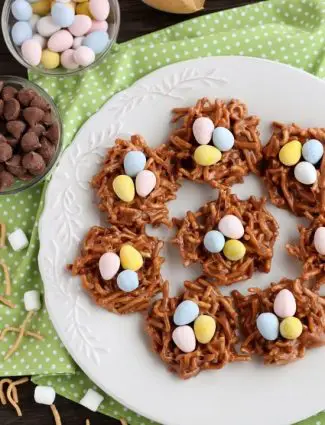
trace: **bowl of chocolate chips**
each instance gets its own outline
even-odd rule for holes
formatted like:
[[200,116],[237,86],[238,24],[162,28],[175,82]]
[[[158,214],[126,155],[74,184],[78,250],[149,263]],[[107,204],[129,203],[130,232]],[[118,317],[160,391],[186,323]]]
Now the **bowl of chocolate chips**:
[[10,76],[0,76],[0,195],[17,193],[33,186],[41,181],[48,175],[58,159],[62,146],[62,126],[59,112],[51,98],[45,91],[35,84],[22,78]]

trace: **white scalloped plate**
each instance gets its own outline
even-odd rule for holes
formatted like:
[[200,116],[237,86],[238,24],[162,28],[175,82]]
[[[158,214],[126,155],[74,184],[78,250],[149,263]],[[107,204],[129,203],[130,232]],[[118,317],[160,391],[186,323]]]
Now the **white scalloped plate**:
[[[47,307],[57,332],[71,355],[87,375],[108,394],[138,413],[166,425],[202,425],[206,424],[231,425],[286,425],[315,414],[325,407],[324,387],[325,373],[324,348],[311,350],[304,359],[286,367],[264,367],[257,361],[241,364],[232,364],[222,370],[201,373],[198,377],[184,382],[168,373],[158,357],[150,352],[147,339],[142,331],[142,315],[119,317],[95,306],[81,289],[79,279],[72,278],[65,270],[65,264],[73,261],[85,232],[93,225],[99,224],[100,220],[88,182],[97,169],[104,153],[118,135],[139,133],[146,137],[150,145],[155,146],[164,141],[169,131],[170,112],[173,107],[191,105],[200,97],[240,98],[248,104],[250,113],[259,115],[262,119],[262,139],[264,143],[269,135],[270,123],[274,120],[289,122],[295,121],[303,126],[325,126],[325,85],[323,81],[296,69],[269,61],[240,57],[216,57],[178,63],[159,70],[138,81],[135,85],[113,97],[99,112],[86,122],[62,157],[48,188],[44,212],[40,222],[40,242],[39,265],[44,283]],[[288,213],[268,206],[279,222],[281,231],[276,247],[272,270],[268,275],[256,274],[250,281],[233,287],[265,286],[283,276],[294,277],[299,273],[299,265],[287,256],[284,243],[296,237],[297,219]],[[171,202],[170,209],[174,216],[181,216],[187,209],[195,209],[216,195],[211,188],[187,183],[179,191],[177,201]],[[181,287],[184,280],[198,275],[198,269],[183,269],[177,250],[167,245],[165,250],[166,260],[163,275],[170,280],[173,294]],[[263,190],[259,181],[253,177],[248,177],[243,185],[237,185],[233,190],[243,197],[252,194],[261,194]],[[163,229],[159,235],[166,240],[171,236]]]

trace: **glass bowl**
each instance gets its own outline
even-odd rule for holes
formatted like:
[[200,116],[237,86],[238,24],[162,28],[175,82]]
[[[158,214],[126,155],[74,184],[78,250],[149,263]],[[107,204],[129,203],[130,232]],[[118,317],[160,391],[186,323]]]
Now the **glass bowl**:
[[120,26],[120,9],[118,0],[108,0],[110,5],[110,12],[107,19],[108,27],[109,43],[103,52],[96,55],[95,61],[91,64],[85,67],[79,67],[78,69],[72,70],[67,69],[60,66],[54,69],[46,69],[41,65],[34,67],[28,64],[22,56],[21,53],[20,48],[14,44],[11,35],[11,31],[13,24],[17,21],[13,16],[11,10],[11,5],[14,0],[5,0],[2,12],[1,21],[3,36],[7,46],[10,52],[19,63],[28,69],[32,71],[47,75],[60,76],[76,75],[89,69],[99,63],[103,58],[112,48],[117,38]]
[[[4,81],[5,85],[10,85],[15,87],[18,89],[24,88],[28,88],[34,90],[39,96],[43,97],[46,101],[51,107],[53,116],[58,123],[59,131],[59,140],[56,149],[55,153],[42,174],[35,176],[28,180],[22,180],[16,179],[13,185],[0,191],[0,196],[3,195],[15,194],[21,192],[34,186],[38,183],[42,181],[50,172],[59,158],[62,149],[63,135],[62,121],[58,110],[51,97],[42,89],[37,85],[23,78],[18,77],[14,76],[0,75],[0,81]],[[0,128],[0,134],[5,134],[3,128]]]

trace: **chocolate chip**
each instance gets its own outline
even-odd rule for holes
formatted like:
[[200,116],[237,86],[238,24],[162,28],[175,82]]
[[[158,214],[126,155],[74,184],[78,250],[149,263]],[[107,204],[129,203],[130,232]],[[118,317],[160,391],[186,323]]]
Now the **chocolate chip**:
[[7,142],[13,149],[18,143],[20,141],[12,137],[8,136],[6,142],[7,140]]
[[6,143],[0,143],[0,162],[4,162],[10,159],[11,158],[13,153],[12,149],[10,145]]
[[10,173],[4,170],[0,172],[0,190],[4,190],[5,188],[9,188],[14,182],[14,176]]
[[33,132],[28,132],[23,135],[23,136],[20,143],[21,143],[21,147],[24,152],[30,152],[39,149],[41,146],[40,142],[39,144],[39,139],[37,135]]
[[57,122],[55,122],[44,134],[44,136],[48,139],[49,139],[56,147],[59,141],[59,126]]
[[22,163],[23,167],[29,171],[32,175],[39,175],[43,173],[46,167],[45,161],[43,159],[41,155],[35,152],[29,152],[23,156]]
[[25,89],[21,89],[18,93],[17,98],[22,106],[26,106],[25,107],[29,106],[34,97],[38,95],[37,94],[34,90],[26,88]]
[[8,100],[15,97],[16,93],[17,93],[17,89],[15,87],[9,86],[5,86],[2,90],[1,96],[4,101]]
[[19,117],[20,109],[20,105],[18,101],[14,98],[13,98],[4,102],[4,107],[3,114],[4,118],[8,121],[15,120]]
[[17,120],[15,121],[10,121],[6,124],[6,128],[9,133],[16,139],[19,140],[26,127],[26,125],[23,121]]
[[7,171],[8,171],[15,176],[19,178],[21,178],[26,174],[26,170],[25,169],[22,165],[22,159],[21,155],[17,155],[14,155],[10,160],[5,163]]
[[2,117],[4,108],[4,102],[1,98],[0,100],[0,117]]
[[47,103],[45,99],[38,95],[31,100],[30,106],[39,108],[40,109],[46,112],[50,110],[51,109],[49,104]]
[[44,112],[42,109],[35,107],[27,107],[23,112],[23,116],[27,122],[31,127],[34,126],[42,120],[44,116]]
[[50,142],[44,137],[42,137],[40,141],[41,146],[37,151],[43,158],[46,164],[47,164],[50,162],[54,155],[56,150],[54,145]]
[[29,128],[28,131],[29,132],[33,132],[39,137],[44,134],[46,130],[45,127],[41,124],[37,124],[34,126]]

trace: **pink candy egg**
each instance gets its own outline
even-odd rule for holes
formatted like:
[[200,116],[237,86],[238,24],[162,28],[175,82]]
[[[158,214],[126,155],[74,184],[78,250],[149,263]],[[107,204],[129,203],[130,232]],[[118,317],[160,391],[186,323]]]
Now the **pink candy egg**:
[[76,37],[74,38],[72,48],[74,49],[78,49],[82,44],[82,42],[85,37],[81,36],[80,37]]
[[72,46],[73,42],[73,37],[69,31],[65,30],[60,30],[52,35],[49,39],[48,42],[48,47],[51,51],[56,52],[62,52],[68,49]]
[[62,66],[67,69],[73,70],[78,68],[79,66],[74,60],[74,51],[73,49],[69,49],[65,51],[64,51],[61,55],[60,61]]
[[200,117],[195,120],[193,126],[193,134],[196,140],[200,145],[204,145],[208,144],[211,140],[214,129],[214,124],[210,118],[206,117]]
[[120,258],[116,253],[112,252],[107,252],[100,257],[99,264],[99,270],[101,275],[104,280],[109,280],[113,278],[117,273],[120,267]]
[[83,66],[87,66],[94,62],[95,58],[95,54],[92,49],[86,46],[80,46],[74,53],[74,61],[79,65]]
[[90,0],[89,3],[89,9],[93,17],[97,20],[102,21],[106,20],[109,14],[110,8],[108,0]]
[[95,31],[102,31],[107,32],[108,28],[108,22],[106,21],[102,21],[92,20],[92,24],[90,29],[89,30],[87,34],[88,34]]
[[285,318],[290,317],[295,315],[296,311],[296,302],[292,292],[286,289],[284,289],[279,292],[275,298],[273,308],[276,315],[281,318]]
[[136,179],[135,185],[136,187],[136,191],[139,196],[144,197],[148,196],[153,190],[155,188],[157,180],[155,174],[149,170],[143,170],[137,174]]
[[316,231],[314,237],[314,245],[317,252],[321,255],[325,255],[325,227],[319,227]]
[[92,21],[90,17],[86,15],[76,15],[73,24],[68,28],[72,35],[75,36],[82,36],[86,34],[90,29],[92,25]]
[[243,225],[239,219],[235,215],[229,214],[221,218],[218,225],[218,230],[225,236],[232,239],[240,239],[244,234],[244,229]]
[[38,66],[41,60],[42,50],[41,46],[37,40],[29,39],[24,42],[21,47],[21,52],[23,57],[28,64],[32,66]]
[[196,342],[195,335],[193,329],[189,326],[179,326],[174,330],[172,334],[172,338],[177,347],[183,352],[185,353],[189,353],[194,351],[196,346]]

